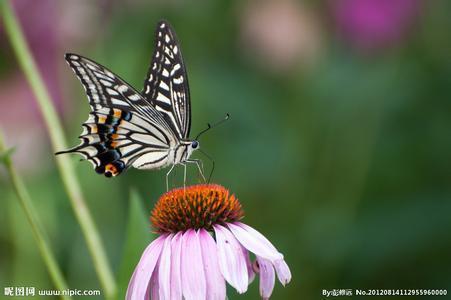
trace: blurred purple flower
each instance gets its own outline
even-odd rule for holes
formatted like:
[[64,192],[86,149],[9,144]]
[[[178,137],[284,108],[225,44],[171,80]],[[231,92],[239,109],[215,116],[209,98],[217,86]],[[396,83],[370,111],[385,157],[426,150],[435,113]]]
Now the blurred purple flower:
[[332,12],[340,32],[355,46],[364,50],[378,49],[394,44],[402,39],[417,15],[419,3],[418,0],[331,0]]
[[[39,160],[35,158],[44,151],[45,132],[38,111],[36,101],[32,100],[34,96],[22,73],[18,68],[4,70],[7,72],[0,83],[2,94],[0,98],[0,104],[4,109],[0,109],[0,125],[5,131],[10,144],[18,146],[15,157],[19,165],[31,170]],[[61,104],[61,92],[58,80],[58,65],[57,61],[58,53],[58,40],[56,31],[58,27],[56,23],[57,15],[55,2],[48,0],[39,1],[27,0],[12,1],[13,8],[18,18],[28,44],[37,64],[44,81],[54,101]],[[0,33],[2,38],[0,43],[4,45],[7,41],[5,33],[0,26]],[[4,52],[8,59],[13,59],[14,55],[10,52]],[[33,155],[29,155],[31,148]]]
[[54,1],[43,0],[39,1],[21,0],[13,2],[15,10],[17,14],[25,34],[27,41],[52,98],[55,103],[61,104],[61,95],[60,84],[58,78],[58,59],[62,56],[59,55],[58,28],[55,23],[58,18],[57,7]]
[[[91,35],[98,26],[92,26],[91,22],[87,21],[85,11],[96,11],[95,4],[89,4],[66,2],[58,2],[51,0],[12,0],[12,5],[39,71],[54,103],[58,109],[62,108],[62,100],[61,77],[59,73],[59,66],[64,63],[63,54],[65,49],[62,48],[63,43],[71,47],[87,36]],[[14,55],[7,43],[6,34],[3,29],[3,25],[0,21],[0,46],[7,51],[2,51],[3,60],[8,62],[2,69],[2,79],[0,83],[1,94],[0,99],[0,125],[5,132],[9,144],[17,146],[17,150],[14,156],[18,166],[29,171],[35,169],[40,170],[41,164],[45,164],[44,160],[36,158],[42,157],[44,153],[48,156],[48,150],[46,150],[46,134],[33,92],[24,77],[15,60]]]

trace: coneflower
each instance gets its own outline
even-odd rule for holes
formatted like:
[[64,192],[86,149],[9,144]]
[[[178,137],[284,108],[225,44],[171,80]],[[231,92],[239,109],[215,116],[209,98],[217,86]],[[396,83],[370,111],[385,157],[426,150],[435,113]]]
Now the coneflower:
[[[263,299],[268,299],[273,291],[276,274],[283,286],[291,280],[291,274],[282,254],[259,232],[239,220],[243,217],[243,211],[237,198],[221,185],[203,184],[172,190],[162,195],[151,213],[151,221],[156,232],[160,234],[145,250],[130,280],[127,291],[126,299],[185,299],[189,300],[214,299],[226,299],[226,281],[240,293],[246,292],[256,273],[260,275],[260,293]],[[255,255],[255,262],[251,261],[250,252]]]

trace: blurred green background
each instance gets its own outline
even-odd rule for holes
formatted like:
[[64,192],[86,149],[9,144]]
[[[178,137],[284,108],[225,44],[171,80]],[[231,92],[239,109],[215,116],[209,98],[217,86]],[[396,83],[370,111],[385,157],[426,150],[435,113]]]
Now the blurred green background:
[[[28,41],[63,121],[69,145],[75,145],[89,110],[83,89],[63,58],[64,52],[76,52],[105,65],[140,90],[153,50],[154,27],[159,19],[167,19],[176,30],[187,67],[191,92],[193,123],[191,136],[228,112],[231,120],[202,137],[200,146],[217,161],[213,181],[225,186],[239,197],[246,213],[244,221],[266,235],[285,256],[293,274],[292,282],[284,288],[277,282],[273,299],[320,299],[322,289],[345,288],[404,288],[451,289],[451,158],[451,35],[451,2],[445,0],[427,1],[412,0],[262,1],[96,1],[16,0],[14,4]],[[9,145],[17,147],[13,158],[26,182],[70,287],[81,289],[98,289],[99,285],[87,249],[56,170],[53,152],[32,94],[18,67],[12,50],[0,25],[0,124]],[[115,273],[120,269],[129,214],[130,190],[134,188],[141,197],[146,216],[157,199],[165,190],[165,171],[150,172],[130,170],[118,178],[108,179],[96,174],[88,162],[81,163],[75,155],[73,160],[90,208],[100,231]],[[2,286],[33,286],[48,289],[52,286],[25,217],[9,184],[4,168],[0,168],[0,281]],[[244,296],[230,290],[229,299],[259,299],[257,280]],[[182,168],[170,179],[173,186],[182,184]],[[189,183],[198,182],[193,171]]]

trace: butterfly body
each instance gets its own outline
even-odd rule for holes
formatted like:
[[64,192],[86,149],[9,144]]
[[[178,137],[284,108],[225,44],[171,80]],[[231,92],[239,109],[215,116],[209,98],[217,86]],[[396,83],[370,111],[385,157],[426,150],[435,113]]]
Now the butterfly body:
[[173,165],[184,163],[189,160],[189,158],[194,150],[192,146],[194,141],[182,141],[177,145],[164,151],[165,152],[163,157],[157,164],[149,164],[148,162],[153,160],[158,157],[158,154],[150,153],[143,155],[134,162],[132,166],[138,169],[147,169],[164,168]]
[[89,59],[79,55],[69,53],[64,57],[81,82],[87,94],[91,108],[89,118],[83,125],[84,130],[80,136],[81,142],[78,146],[56,153],[78,153],[93,164],[95,171],[108,177],[117,176],[131,166],[138,169],[158,169],[179,164],[196,163],[203,177],[202,171],[197,160],[190,160],[190,155],[200,146],[197,141],[188,139],[191,123],[190,97],[186,72],[180,48],[176,39],[175,34],[167,22],[162,21],[157,24],[155,49],[142,93],[138,92],[126,82],[105,67]]

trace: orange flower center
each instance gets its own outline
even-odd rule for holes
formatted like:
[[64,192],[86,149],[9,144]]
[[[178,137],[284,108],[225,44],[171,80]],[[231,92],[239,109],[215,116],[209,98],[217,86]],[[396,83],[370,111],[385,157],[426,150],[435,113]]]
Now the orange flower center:
[[182,188],[174,189],[162,195],[152,211],[150,219],[155,230],[160,233],[184,231],[188,229],[196,229],[203,228],[211,231],[213,225],[237,221],[243,217],[243,212],[240,204],[237,198],[222,186],[214,184],[200,184]]

